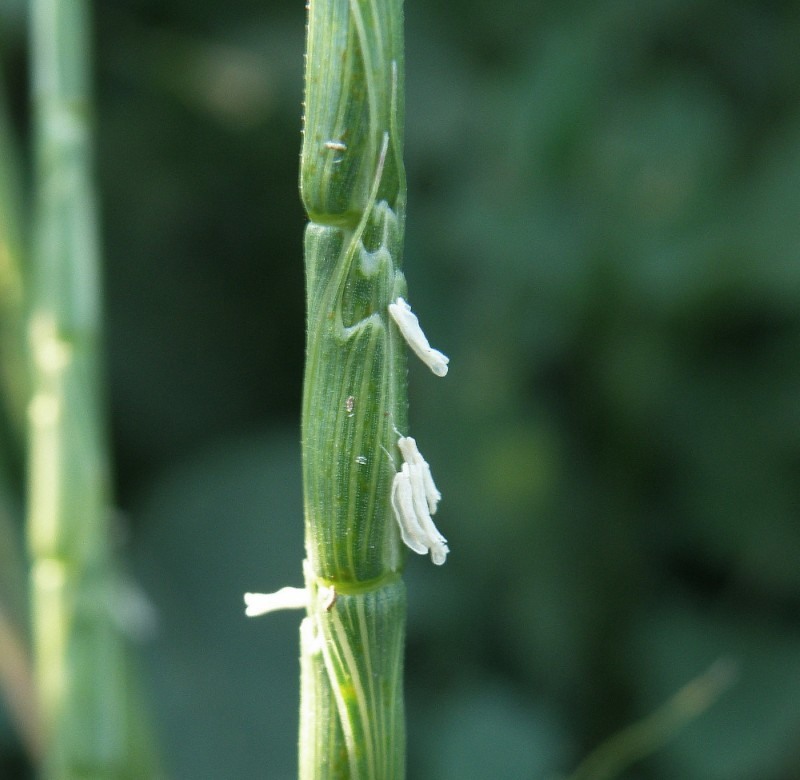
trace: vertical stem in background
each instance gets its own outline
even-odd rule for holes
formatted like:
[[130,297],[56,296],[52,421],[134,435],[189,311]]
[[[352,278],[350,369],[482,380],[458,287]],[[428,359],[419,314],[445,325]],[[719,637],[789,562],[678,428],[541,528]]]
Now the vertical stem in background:
[[301,628],[301,676],[300,775],[304,780],[390,780],[404,777],[405,755],[402,668],[405,621],[405,591],[402,581],[400,540],[390,504],[397,434],[406,424],[406,372],[404,348],[396,327],[390,326],[387,305],[406,292],[401,263],[405,208],[405,181],[402,160],[403,85],[402,0],[310,0],[308,20],[304,135],[301,166],[301,195],[310,220],[305,237],[308,327],[302,430],[308,612]]
[[120,589],[114,570],[109,534],[111,511],[104,411],[99,368],[100,317],[99,258],[92,166],[89,0],[31,0],[32,56],[36,190],[30,298],[30,338],[33,384],[30,407],[28,543],[33,564],[31,581],[35,670],[44,735],[43,777],[50,779],[154,777],[141,767],[146,743],[132,744],[141,737],[137,705],[132,705],[124,645],[115,616],[120,614]]

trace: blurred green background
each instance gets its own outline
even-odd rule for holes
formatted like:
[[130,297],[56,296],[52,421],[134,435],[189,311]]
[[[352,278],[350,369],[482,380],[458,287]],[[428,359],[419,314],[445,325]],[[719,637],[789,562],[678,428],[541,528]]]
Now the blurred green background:
[[[411,299],[433,344],[451,356],[451,373],[441,382],[410,361],[411,426],[445,496],[437,521],[453,551],[443,569],[410,555],[407,673],[409,779],[551,778],[567,774],[593,747],[655,708],[719,657],[738,663],[736,684],[665,747],[624,774],[628,780],[797,780],[800,775],[800,3],[792,0],[539,1],[407,0],[407,158],[409,189],[406,265]],[[99,0],[95,2],[98,155],[106,259],[107,363],[117,487],[129,572],[143,593],[141,661],[167,766],[174,780],[292,778],[296,772],[298,615],[247,621],[241,593],[301,584],[302,526],[298,427],[304,344],[302,213],[297,191],[305,17],[301,0]],[[3,67],[17,130],[24,140],[27,126],[25,2],[2,0]],[[0,710],[0,778],[26,777],[20,746]]]

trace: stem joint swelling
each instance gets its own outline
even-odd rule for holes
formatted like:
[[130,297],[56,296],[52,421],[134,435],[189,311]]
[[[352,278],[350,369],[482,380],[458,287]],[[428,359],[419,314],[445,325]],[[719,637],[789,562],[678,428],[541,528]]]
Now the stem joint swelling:
[[253,616],[283,609],[305,609],[307,614],[301,625],[301,656],[303,667],[303,698],[315,703],[315,717],[301,717],[301,744],[310,747],[301,752],[300,778],[316,777],[317,749],[331,738],[331,728],[345,748],[338,757],[338,770],[329,777],[364,778],[402,778],[404,737],[402,683],[402,667],[406,602],[404,586],[399,574],[391,573],[367,582],[334,583],[315,576],[307,560],[304,564],[306,584],[303,588],[284,588],[272,594],[245,594],[248,615]]
[[402,264],[406,187],[403,163],[403,55],[402,0],[311,0],[308,7],[305,109],[300,184],[302,200],[310,221],[305,232],[307,299],[307,345],[302,414],[303,475],[306,555],[304,588],[284,588],[272,594],[246,594],[248,616],[289,608],[306,609],[301,631],[300,777],[304,780],[400,780],[405,775],[402,667],[406,604],[402,579],[403,544],[441,565],[449,548],[431,519],[441,497],[426,462],[408,433],[406,343],[438,377],[447,374],[448,357],[431,347],[408,303]]

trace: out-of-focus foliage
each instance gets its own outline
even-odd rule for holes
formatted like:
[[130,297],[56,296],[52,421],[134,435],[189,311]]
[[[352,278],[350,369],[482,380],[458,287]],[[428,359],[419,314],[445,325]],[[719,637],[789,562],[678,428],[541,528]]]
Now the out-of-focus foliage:
[[[704,714],[626,776],[646,780],[789,780],[800,776],[800,67],[800,5],[776,0],[513,2],[407,0],[407,150],[409,205],[406,267],[412,302],[433,342],[452,357],[448,379],[434,383],[411,361],[411,424],[445,497],[438,518],[453,552],[442,570],[410,557],[408,674],[409,778],[545,778],[566,774],[598,743],[652,710],[721,656],[738,663],[737,682]],[[105,226],[109,382],[120,498],[135,575],[152,608],[144,655],[167,762],[175,778],[292,778],[295,769],[297,615],[245,622],[240,593],[301,583],[301,515],[297,428],[303,355],[302,216],[297,190],[304,16],[298,1],[97,0],[99,170]],[[18,128],[26,128],[21,17],[9,3],[4,58]],[[14,751],[6,720],[0,718],[0,750]]]

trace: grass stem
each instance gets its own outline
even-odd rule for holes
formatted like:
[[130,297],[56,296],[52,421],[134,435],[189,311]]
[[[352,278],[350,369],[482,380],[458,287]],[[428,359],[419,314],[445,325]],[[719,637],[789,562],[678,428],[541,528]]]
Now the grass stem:
[[304,136],[301,163],[301,195],[310,220],[305,237],[308,337],[302,423],[308,612],[301,629],[301,675],[300,776],[304,780],[393,780],[405,776],[405,751],[402,668],[405,621],[405,590],[401,578],[401,543],[389,503],[399,429],[406,427],[406,366],[403,339],[389,318],[388,305],[407,293],[401,265],[405,207],[405,180],[402,159],[403,77],[402,0],[310,0],[308,23]]

